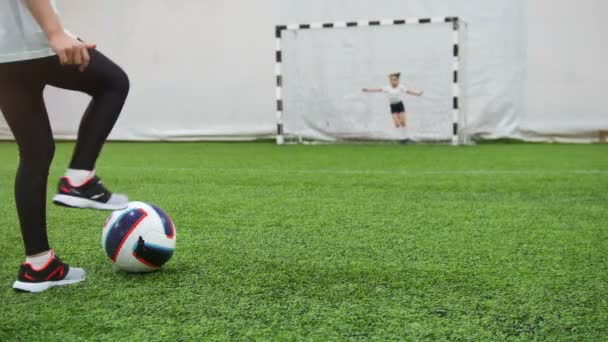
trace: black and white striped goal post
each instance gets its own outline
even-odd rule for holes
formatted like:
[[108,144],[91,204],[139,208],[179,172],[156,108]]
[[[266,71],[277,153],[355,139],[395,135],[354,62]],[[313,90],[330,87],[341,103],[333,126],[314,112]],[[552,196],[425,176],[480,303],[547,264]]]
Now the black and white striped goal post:
[[277,144],[281,145],[285,144],[285,133],[283,119],[284,109],[283,93],[284,77],[282,67],[283,62],[282,41],[283,32],[288,30],[291,31],[321,29],[344,29],[358,27],[371,27],[409,25],[427,25],[451,23],[453,28],[453,46],[452,50],[453,66],[453,87],[451,105],[453,112],[453,126],[452,145],[460,145],[466,143],[465,139],[460,139],[460,122],[462,106],[461,95],[461,59],[462,52],[461,43],[461,29],[464,23],[460,17],[454,16],[447,17],[414,18],[396,19],[368,20],[343,22],[322,22],[307,24],[301,24],[279,25],[275,27],[276,49],[275,54],[276,94]]

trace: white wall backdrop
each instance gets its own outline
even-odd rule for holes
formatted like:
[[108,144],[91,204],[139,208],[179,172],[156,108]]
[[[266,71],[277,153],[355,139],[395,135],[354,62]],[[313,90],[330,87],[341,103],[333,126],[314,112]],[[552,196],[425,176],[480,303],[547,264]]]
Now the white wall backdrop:
[[596,136],[598,128],[608,132],[608,98],[606,91],[608,80],[608,46],[606,42],[608,34],[608,26],[604,19],[608,11],[608,0],[586,0],[578,1],[558,0],[536,0],[527,2],[528,20],[526,51],[526,80],[524,84],[525,100],[523,110],[520,114],[516,134],[532,140],[570,140],[587,141]]
[[[583,0],[576,2],[568,0],[365,0],[204,0],[57,0],[67,28],[87,40],[96,42],[101,50],[126,69],[132,81],[132,90],[124,112],[111,138],[133,140],[241,139],[270,136],[275,133],[274,68],[274,25],[286,23],[364,19],[458,15],[469,22],[468,44],[469,118],[471,132],[486,138],[510,137],[531,139],[591,141],[600,129],[608,130],[608,99],[602,92],[608,82],[608,49],[604,42],[608,29],[603,19],[608,10],[608,2],[601,0]],[[87,96],[50,89],[45,93],[56,138],[74,138]],[[6,124],[0,119],[0,137],[10,137]]]

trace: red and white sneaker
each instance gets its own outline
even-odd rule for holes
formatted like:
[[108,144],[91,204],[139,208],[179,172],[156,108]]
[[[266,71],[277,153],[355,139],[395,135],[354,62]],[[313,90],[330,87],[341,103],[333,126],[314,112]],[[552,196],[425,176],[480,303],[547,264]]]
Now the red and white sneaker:
[[129,201],[127,196],[119,194],[113,194],[105,188],[100,178],[94,177],[85,182],[84,184],[76,186],[71,183],[68,178],[64,177],[60,179],[58,187],[58,194],[54,196],[53,201],[57,205],[74,208],[105,210],[121,210],[127,208]]
[[70,285],[84,281],[86,278],[86,274],[84,270],[79,268],[73,268],[61,261],[61,259],[53,254],[49,262],[43,267],[39,269],[34,269],[31,264],[26,263],[22,264],[18,275],[18,279],[13,285],[13,289],[20,292],[40,293],[54,287]]

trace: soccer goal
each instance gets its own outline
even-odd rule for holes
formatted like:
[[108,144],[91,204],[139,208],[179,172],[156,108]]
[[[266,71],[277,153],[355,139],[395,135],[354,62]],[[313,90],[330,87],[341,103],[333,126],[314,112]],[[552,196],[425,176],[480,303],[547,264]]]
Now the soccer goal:
[[[283,25],[276,26],[276,65],[277,143],[333,142],[350,141],[397,141],[405,139],[420,142],[439,142],[459,145],[468,143],[466,112],[466,71],[465,67],[466,23],[458,17],[421,18]],[[402,95],[407,128],[398,128],[392,112],[400,112],[399,107],[392,106],[395,100],[380,91],[388,93],[393,85],[389,85],[389,75],[393,73],[401,73]],[[422,97],[405,93],[408,89],[413,92],[424,91]],[[375,93],[364,93],[363,88],[375,89]]]

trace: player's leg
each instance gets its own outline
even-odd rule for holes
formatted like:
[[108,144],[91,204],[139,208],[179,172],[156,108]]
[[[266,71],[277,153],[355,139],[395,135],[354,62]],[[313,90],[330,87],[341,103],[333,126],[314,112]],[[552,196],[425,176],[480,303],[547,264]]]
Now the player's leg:
[[407,127],[407,117],[405,112],[401,112],[403,113],[399,113],[399,115],[398,115],[400,127],[405,128]]
[[396,115],[398,119],[399,125],[403,132],[403,140],[400,142],[403,144],[411,144],[414,142],[410,139],[409,135],[407,123],[407,119],[406,112],[402,112],[397,115]]
[[400,128],[401,126],[400,119],[398,114],[392,114],[392,119],[394,124],[396,128]]
[[400,111],[400,104],[398,103],[391,103],[390,105],[391,115],[393,122],[396,128],[400,128],[400,121],[398,117]]
[[99,179],[95,174],[95,166],[104,144],[115,124],[122,110],[129,91],[129,80],[125,72],[113,62],[97,50],[90,50],[91,61],[85,72],[80,72],[77,67],[65,67],[55,63],[46,80],[48,84],[61,88],[83,92],[89,94],[92,98],[82,118],[78,133],[78,138],[72,159],[65,176],[60,180],[59,192],[54,198],[54,203],[70,207],[99,209],[104,210],[113,210],[124,209],[128,203],[128,199],[125,195],[113,194],[104,187]]
[[405,114],[406,110],[403,102],[399,102],[396,106],[397,115],[399,123],[399,127],[404,128],[406,127],[406,121]]
[[[84,269],[71,268],[54,255],[49,246],[46,228],[46,201],[48,173],[54,154],[55,147],[51,129],[43,98],[44,84],[35,79],[39,74],[37,69],[41,60],[23,62],[0,64],[0,109],[18,144],[20,160],[15,185],[15,199],[26,255],[26,262],[21,267],[17,280],[13,286],[17,290],[31,292],[41,292],[51,287],[79,282],[85,279]],[[22,75],[29,75],[25,79]]]

